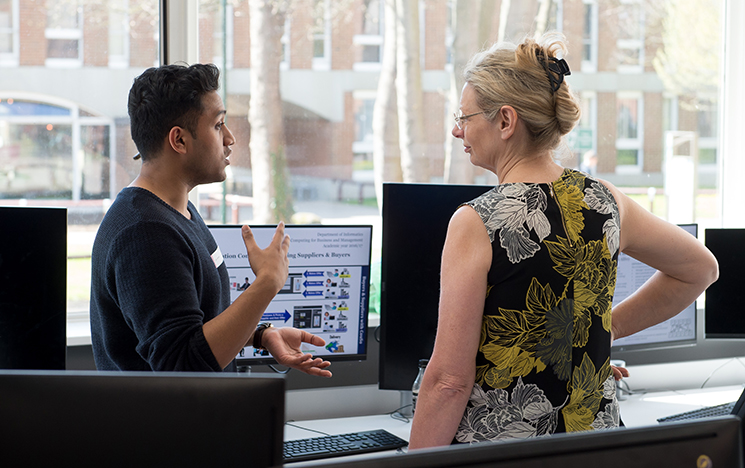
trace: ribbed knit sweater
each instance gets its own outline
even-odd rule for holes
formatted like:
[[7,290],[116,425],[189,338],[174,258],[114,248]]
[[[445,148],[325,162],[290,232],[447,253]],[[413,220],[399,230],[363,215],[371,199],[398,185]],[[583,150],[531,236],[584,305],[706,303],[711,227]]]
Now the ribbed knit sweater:
[[93,245],[90,314],[93,354],[98,370],[209,371],[222,371],[203,334],[202,325],[224,311],[230,301],[228,272],[223,262],[217,269],[211,256],[217,249],[217,244],[195,207],[189,202],[190,220],[150,192],[141,188],[129,187],[121,191],[103,219]]

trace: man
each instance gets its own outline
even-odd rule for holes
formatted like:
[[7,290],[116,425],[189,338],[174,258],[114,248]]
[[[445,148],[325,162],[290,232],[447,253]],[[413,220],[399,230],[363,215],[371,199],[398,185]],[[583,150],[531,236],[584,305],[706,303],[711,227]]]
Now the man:
[[142,159],[142,167],[136,179],[118,195],[101,224],[92,250],[91,323],[93,351],[97,368],[103,370],[206,371],[235,370],[234,358],[245,345],[266,348],[278,362],[313,375],[329,377],[328,362],[300,351],[301,342],[323,347],[323,339],[298,329],[257,327],[261,315],[287,279],[289,239],[281,222],[269,246],[261,250],[247,225],[242,232],[256,281],[231,304],[227,270],[215,241],[187,195],[195,186],[224,180],[234,137],[225,124],[226,111],[218,93],[219,71],[214,65],[197,64],[190,66],[170,65],[148,69],[135,80],[129,94],[128,108],[132,137]]

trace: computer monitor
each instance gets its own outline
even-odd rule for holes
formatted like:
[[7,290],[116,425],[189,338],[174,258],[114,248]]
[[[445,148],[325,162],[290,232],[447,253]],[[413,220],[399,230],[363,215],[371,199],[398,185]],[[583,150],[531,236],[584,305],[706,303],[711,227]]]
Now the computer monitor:
[[743,281],[742,269],[745,264],[745,229],[705,229],[705,244],[717,259],[719,266],[719,279],[707,288],[705,297],[704,330],[706,339],[745,339],[745,314],[742,309],[745,298],[745,289],[742,285]]
[[282,465],[284,422],[285,381],[280,376],[254,377],[237,374],[153,373],[127,372],[0,371],[0,442],[0,466],[62,466],[97,467],[176,466],[180,467],[239,466],[269,467]]
[[[287,225],[285,231],[291,238],[289,253],[289,274],[287,282],[267,308],[261,319],[278,327],[289,326],[305,330],[325,339],[325,346],[317,347],[304,343],[302,350],[330,361],[361,360],[366,359],[369,298],[372,225]],[[209,228],[217,243],[228,270],[231,283],[231,300],[235,300],[256,278],[248,260],[239,225],[214,225]],[[237,357],[237,365],[270,364],[276,362],[267,351],[246,346]],[[251,226],[252,231],[259,246],[265,248],[270,242],[277,226]]]
[[431,357],[437,326],[440,283],[441,256],[450,218],[460,205],[477,197],[494,187],[481,185],[415,184],[400,183],[385,183],[383,187],[382,222],[380,333],[379,389],[410,390],[418,371],[418,361]]
[[[626,337],[616,339],[613,344],[612,353],[614,359],[623,359],[620,357],[626,351],[639,351],[671,347],[692,346],[696,344],[696,329],[697,315],[696,300],[682,311],[675,316],[663,322]],[[619,253],[616,284],[613,302],[614,307],[640,288],[657,270],[623,253]],[[698,224],[685,224],[679,226],[693,236],[697,238]]]
[[39,369],[64,370],[66,365],[66,344],[67,244],[67,210],[63,208],[29,207],[0,207],[0,369]]
[[497,467],[502,468],[568,468],[598,466],[606,468],[653,467],[743,467],[743,459],[740,420],[734,416],[726,416],[718,418],[672,423],[659,426],[653,426],[573,433],[565,433],[544,437],[432,448],[401,454],[382,455],[359,461],[335,461],[321,465],[329,468],[339,466],[350,468],[369,468],[383,466],[387,468],[477,468]]

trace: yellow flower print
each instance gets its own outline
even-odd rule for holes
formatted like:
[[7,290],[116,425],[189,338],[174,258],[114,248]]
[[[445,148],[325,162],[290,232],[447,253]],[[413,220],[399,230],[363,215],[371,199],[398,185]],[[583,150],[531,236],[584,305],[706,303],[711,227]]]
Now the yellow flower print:
[[603,395],[605,382],[612,373],[608,359],[597,372],[593,363],[585,352],[580,366],[574,369],[572,374],[570,400],[568,404],[561,410],[563,415],[567,432],[583,431],[592,429],[592,424],[598,411]]
[[557,201],[560,207],[564,222],[564,226],[567,232],[569,239],[574,242],[580,239],[580,234],[584,228],[584,219],[581,209],[589,209],[585,201],[583,192],[577,185],[571,184],[567,184],[563,178],[553,183],[553,187]]

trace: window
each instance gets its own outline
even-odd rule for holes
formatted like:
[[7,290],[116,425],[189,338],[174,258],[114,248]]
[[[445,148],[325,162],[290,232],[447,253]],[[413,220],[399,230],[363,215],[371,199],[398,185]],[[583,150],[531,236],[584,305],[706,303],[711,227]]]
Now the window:
[[597,174],[597,144],[596,140],[597,128],[596,124],[597,118],[597,102],[596,93],[589,91],[581,93],[581,119],[577,126],[569,135],[569,145],[573,152],[572,157],[569,161],[563,160],[561,161],[565,166],[576,167],[588,173],[593,174]]
[[644,59],[644,10],[639,0],[621,0],[618,10],[618,37],[617,41],[618,67],[618,72],[633,73],[640,73],[643,71]]
[[584,0],[583,9],[582,54],[582,71],[586,73],[591,73],[597,70],[598,22],[598,6],[596,0]]
[[313,11],[312,40],[313,38],[313,68],[316,70],[328,70],[331,66],[331,38],[330,9],[331,7],[330,0],[313,0],[314,4]]
[[373,132],[372,126],[375,100],[375,91],[358,91],[354,93],[355,119],[355,137],[353,149],[356,159],[361,159],[372,160]]
[[108,58],[109,66],[113,68],[126,68],[129,64],[129,29],[128,0],[116,0],[109,3],[109,56]]
[[45,33],[47,41],[46,65],[50,67],[76,67],[82,65],[83,41],[83,7],[75,0],[47,0],[47,27]]
[[291,54],[290,50],[291,44],[291,18],[287,18],[285,21],[283,34],[281,38],[282,56],[282,60],[280,64],[281,69],[286,70],[291,66]]
[[[234,32],[234,6],[228,2],[214,6],[215,10],[212,16],[212,23],[214,29],[212,51],[212,58],[210,61],[218,65],[220,68],[229,69],[233,67],[233,52],[234,42],[233,38]],[[204,5],[199,7],[201,12]]]
[[18,44],[18,25],[19,21],[18,0],[0,0],[0,66],[3,65],[17,66],[19,49]]
[[0,73],[0,203],[10,205],[37,205],[66,206],[68,210],[68,343],[89,343],[88,313],[91,247],[97,226],[109,201],[133,179],[136,166],[131,156],[136,152],[130,138],[126,102],[133,75],[158,61],[158,0],[109,0],[101,2],[85,2],[73,0],[0,0],[0,67],[14,66],[13,71]]
[[354,65],[355,70],[378,70],[382,58],[383,30],[383,0],[364,0],[361,15],[361,33],[354,36],[353,41],[360,49],[360,57]]
[[[719,109],[715,98],[714,99],[700,101],[697,113],[697,126],[699,134],[698,146],[699,148],[699,164],[713,166],[717,163],[717,151],[719,131],[718,124]],[[712,167],[708,170],[714,169]]]
[[[82,265],[104,207],[136,175],[139,165],[130,159],[136,151],[129,136],[126,97],[133,75],[158,62],[159,0],[107,0],[100,2],[65,0],[0,0],[0,67],[14,67],[11,73],[0,73],[0,196],[3,204],[54,197],[53,202],[70,204],[70,255],[75,257],[70,266],[70,314],[87,314],[88,274]],[[720,197],[723,189],[718,185],[729,156],[718,141],[727,120],[720,120],[718,62],[712,65],[713,88],[695,92],[700,106],[689,107],[690,95],[663,82],[650,66],[642,78],[636,75],[655,59],[652,46],[671,49],[681,39],[657,26],[672,14],[698,22],[716,22],[700,12],[713,11],[717,19],[725,0],[619,0],[612,2],[585,0],[581,2],[551,2],[547,23],[566,33],[570,50],[567,59],[581,61],[581,70],[566,79],[582,98],[583,117],[571,140],[575,166],[588,148],[597,152],[597,174],[631,193],[654,183],[661,188],[663,143],[665,130],[697,131],[699,138],[699,160],[709,191],[698,196]],[[306,0],[312,8],[296,9],[287,15],[281,43],[284,59],[278,84],[287,173],[283,187],[294,199],[294,211],[338,222],[380,222],[368,161],[372,146],[372,116],[377,94],[377,72],[384,36],[383,0],[348,2]],[[253,172],[250,147],[251,127],[247,118],[250,93],[249,0],[229,0],[223,23],[221,8],[214,7],[199,17],[211,26],[200,28],[200,60],[229,64],[224,71],[228,123],[238,139],[231,157],[231,176],[224,189],[237,203],[226,207],[226,222],[252,220],[253,208],[244,200],[253,195]],[[421,45],[425,51],[441,53],[443,65],[423,72],[424,118],[433,182],[443,178],[446,145],[453,139],[445,129],[449,86],[448,63],[453,63],[448,0],[429,0],[421,3],[427,12],[427,33]],[[199,196],[211,200],[202,207],[203,216],[210,222],[221,222],[219,205],[214,203],[216,190]],[[722,222],[720,213],[699,213],[702,229]],[[535,13],[523,23],[516,19],[509,25],[526,34],[535,28]],[[499,7],[487,12],[493,38],[501,23]],[[21,29],[31,11],[39,18],[37,30]],[[660,115],[644,115],[645,103],[651,108],[659,99]],[[719,36],[708,34],[713,50],[726,50],[713,46]],[[474,181],[485,181],[483,172],[476,172]],[[222,3],[204,0],[199,7]],[[723,26],[717,23],[711,29],[721,31]],[[699,70],[707,64],[697,59]]]
[[636,93],[619,93],[617,97],[616,116],[617,130],[616,139],[617,158],[616,163],[620,170],[625,171],[632,171],[636,172],[641,170],[643,154],[643,102],[641,97]]

